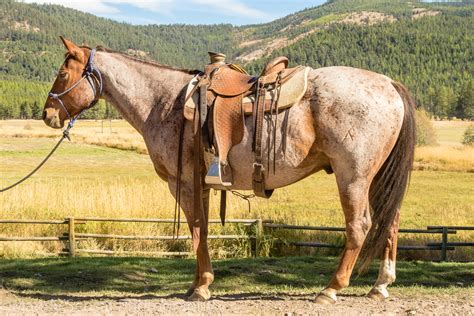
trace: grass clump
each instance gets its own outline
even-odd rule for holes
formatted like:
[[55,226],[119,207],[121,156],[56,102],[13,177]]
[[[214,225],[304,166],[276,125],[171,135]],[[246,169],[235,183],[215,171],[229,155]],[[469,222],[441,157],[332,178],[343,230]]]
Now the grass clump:
[[416,137],[416,142],[418,146],[429,145],[436,145],[437,143],[436,136],[436,132],[430,119],[427,112],[422,109],[416,111],[416,128],[417,132]]
[[474,146],[474,125],[470,125],[466,130],[464,133],[462,143],[464,145],[470,146]]

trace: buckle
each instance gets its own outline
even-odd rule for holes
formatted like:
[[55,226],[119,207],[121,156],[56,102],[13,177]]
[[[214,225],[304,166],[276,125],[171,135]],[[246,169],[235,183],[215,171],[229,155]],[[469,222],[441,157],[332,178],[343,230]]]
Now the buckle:
[[253,164],[254,173],[253,171],[253,180],[259,182],[263,182],[263,178],[264,168],[263,164],[255,162]]

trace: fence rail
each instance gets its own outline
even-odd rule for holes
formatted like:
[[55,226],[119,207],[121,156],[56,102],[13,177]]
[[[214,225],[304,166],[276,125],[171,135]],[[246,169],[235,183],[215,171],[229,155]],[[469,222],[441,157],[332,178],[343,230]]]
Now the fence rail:
[[[423,245],[398,245],[397,250],[436,250],[441,251],[440,257],[440,261],[447,261],[447,251],[455,250],[455,247],[470,247],[474,246],[474,242],[448,242],[448,235],[453,234],[457,234],[457,231],[464,230],[474,230],[474,226],[428,226],[427,229],[399,229],[399,233],[406,234],[406,233],[423,234],[441,234],[441,242],[430,242]],[[337,227],[304,226],[298,225],[278,224],[272,223],[263,223],[263,227],[274,229],[301,230],[326,231],[331,232],[345,232],[345,228]],[[341,248],[344,246],[333,244],[314,242],[301,242],[290,242],[289,244],[296,247],[308,247],[331,248]]]
[[[59,253],[74,256],[79,253],[100,254],[112,255],[118,253],[112,250],[90,249],[77,249],[77,242],[82,240],[91,239],[154,240],[189,240],[193,238],[189,235],[173,236],[118,235],[114,234],[82,233],[76,232],[76,225],[81,225],[90,222],[142,223],[154,223],[169,224],[174,223],[174,219],[122,218],[106,218],[86,217],[78,218],[70,217],[63,220],[31,220],[27,219],[17,220],[0,220],[0,224],[59,225],[66,225],[67,231],[61,236],[34,236],[22,237],[0,236],[0,242],[19,241],[40,241],[44,242],[55,241],[65,242],[68,246]],[[249,233],[240,235],[209,235],[208,239],[221,240],[247,240],[250,244],[250,248],[254,256],[258,256],[260,244],[263,237],[273,236],[273,230],[304,230],[334,232],[338,233],[345,232],[345,228],[339,227],[330,227],[277,224],[270,220],[252,219],[228,219],[225,223],[254,227]],[[454,250],[458,247],[474,247],[474,242],[449,242],[449,235],[455,234],[459,231],[474,230],[474,226],[429,226],[425,229],[399,229],[399,233],[406,234],[412,233],[419,234],[441,235],[441,240],[437,242],[429,242],[424,245],[398,245],[398,250],[431,250],[440,251],[440,261],[446,261],[448,257],[448,251]],[[319,242],[293,241],[285,244],[297,247],[342,248],[342,245]],[[137,254],[167,256],[189,256],[190,252],[155,252],[133,251],[120,251],[120,254]],[[209,224],[221,224],[219,219],[210,219]]]
[[[161,240],[165,241],[178,240],[191,240],[192,236],[187,235],[175,236],[155,236],[133,235],[100,234],[98,233],[80,233],[76,232],[76,225],[91,222],[141,223],[173,224],[175,219],[130,218],[107,218],[85,217],[78,218],[70,217],[63,220],[31,220],[27,219],[15,220],[0,220],[0,224],[30,224],[53,225],[67,225],[67,231],[61,236],[47,236],[9,237],[0,236],[0,242],[17,241],[58,241],[67,242],[67,246],[59,254],[74,256],[79,253],[96,254],[106,254],[111,255],[119,253],[122,254],[144,254],[162,256],[189,256],[191,252],[154,252],[132,251],[123,251],[117,252],[112,250],[92,249],[77,249],[77,242],[83,240],[94,238],[99,239],[143,240]],[[256,226],[255,234],[235,235],[209,235],[207,239],[218,240],[245,240],[249,241],[253,255],[256,256],[258,252],[258,248],[257,237],[261,234],[257,231],[262,227],[263,222],[268,223],[272,221],[263,221],[260,219],[227,219],[224,223],[233,224],[239,224],[245,226]],[[210,219],[208,224],[221,224],[221,219]]]

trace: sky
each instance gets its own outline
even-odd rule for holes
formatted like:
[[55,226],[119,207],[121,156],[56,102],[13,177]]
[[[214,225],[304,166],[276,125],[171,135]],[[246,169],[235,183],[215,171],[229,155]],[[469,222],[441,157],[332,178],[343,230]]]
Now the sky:
[[196,24],[208,24],[227,23],[238,25],[265,23],[298,11],[323,4],[326,0],[199,0],[71,0],[67,1],[55,0],[19,0],[26,3],[43,3],[57,4],[121,22],[125,22],[133,24],[171,24],[175,23]]

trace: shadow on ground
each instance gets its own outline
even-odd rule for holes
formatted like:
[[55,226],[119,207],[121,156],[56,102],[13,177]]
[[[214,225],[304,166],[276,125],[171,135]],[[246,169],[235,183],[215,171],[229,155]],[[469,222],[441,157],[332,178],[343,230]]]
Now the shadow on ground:
[[[76,258],[8,259],[0,259],[0,278],[2,286],[16,295],[46,300],[55,299],[74,301],[83,301],[96,299],[131,300],[135,299],[184,298],[180,293],[184,293],[193,278],[195,259],[178,259],[123,257],[108,258],[104,257],[81,257]],[[212,287],[216,300],[245,300],[250,299],[279,300],[277,293],[318,291],[326,285],[337,265],[338,257],[286,257],[284,258],[253,258],[218,260],[214,262],[215,281]],[[423,286],[435,288],[474,286],[474,263],[399,262],[398,268],[397,287]],[[366,275],[352,278],[351,286],[371,286],[376,279],[378,269],[375,263]],[[291,298],[292,294],[285,294],[286,298]]]

